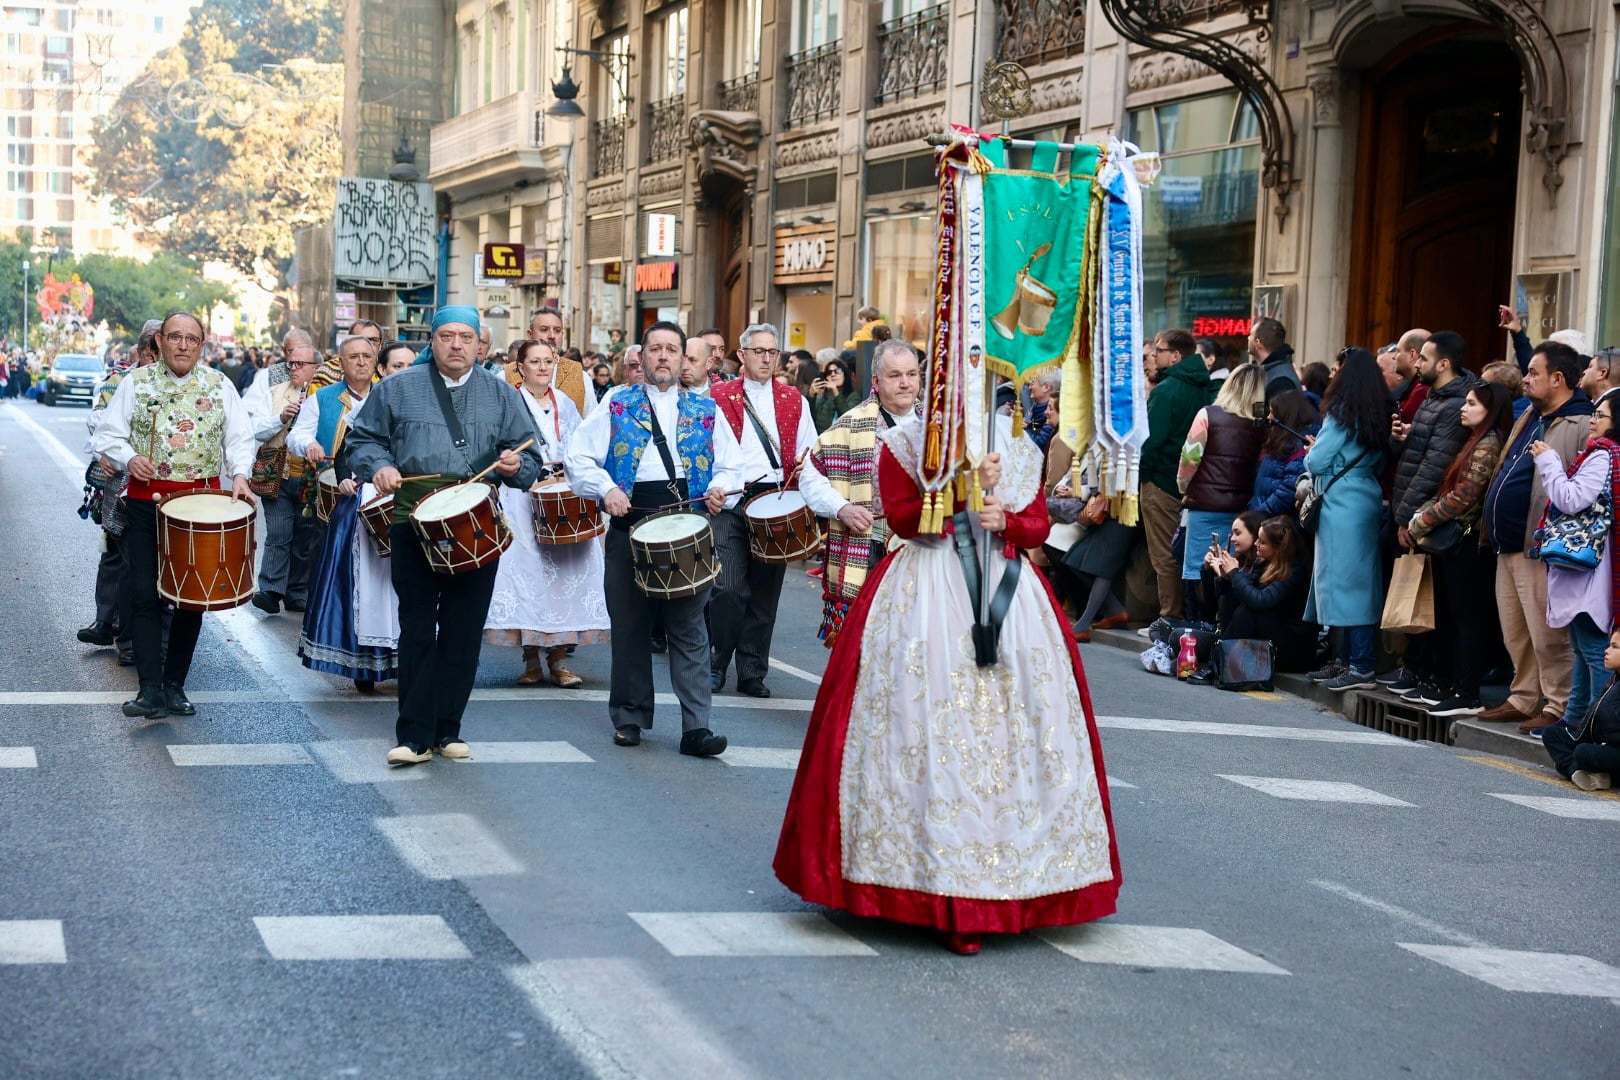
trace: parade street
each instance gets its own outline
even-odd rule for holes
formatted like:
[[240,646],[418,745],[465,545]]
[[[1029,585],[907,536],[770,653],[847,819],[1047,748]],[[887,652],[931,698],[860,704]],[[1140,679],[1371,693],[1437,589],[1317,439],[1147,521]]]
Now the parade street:
[[474,757],[390,771],[395,686],[369,697],[297,663],[298,616],[241,608],[207,618],[187,689],[199,715],[142,723],[118,712],[136,686],[132,671],[73,637],[90,613],[99,529],[78,519],[85,412],[24,402],[0,405],[0,535],[6,536],[0,698],[0,1076],[746,1077],[1588,1077],[1611,1073],[1620,1014],[1620,940],[1612,921],[1620,799],[1580,792],[1524,765],[1380,735],[1281,694],[1228,694],[1145,674],[1133,654],[1091,644],[1082,651],[1101,730],[1124,877],[1118,915],[1086,926],[986,940],[980,956],[953,956],[933,933],[808,907],[775,880],[771,859],[826,652],[817,640],[819,584],[790,567],[765,700],[718,693],[713,728],[732,743],[718,759],[678,756],[679,720],[660,657],[658,722],[638,749],[615,747],[606,712],[608,648],[582,645],[573,659],[584,688],[516,687],[518,649],[486,647],[463,731]]

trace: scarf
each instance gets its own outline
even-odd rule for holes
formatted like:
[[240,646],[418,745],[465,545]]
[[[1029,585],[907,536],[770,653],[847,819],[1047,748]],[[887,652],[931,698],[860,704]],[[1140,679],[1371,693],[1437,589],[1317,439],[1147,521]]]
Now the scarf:
[[[877,488],[877,436],[885,426],[877,397],[871,397],[841,416],[817,440],[811,454],[811,462],[841,496],[879,516],[882,512],[881,496]],[[830,648],[854,600],[858,597],[873,563],[873,544],[886,545],[890,532],[884,520],[875,521],[869,535],[856,536],[837,518],[828,521],[824,560],[823,592],[824,614],[819,636]]]

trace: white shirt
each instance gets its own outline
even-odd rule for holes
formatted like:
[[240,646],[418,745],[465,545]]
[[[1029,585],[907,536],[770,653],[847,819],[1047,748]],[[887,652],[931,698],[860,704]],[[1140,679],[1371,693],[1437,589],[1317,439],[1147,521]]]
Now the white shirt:
[[[274,406],[274,388],[269,377],[263,375],[268,368],[260,370],[260,374],[241,398],[256,440],[261,443],[272,438],[281,431],[283,423],[280,414],[281,410]],[[288,386],[289,382],[277,383],[277,387]]]
[[[572,490],[582,497],[598,501],[617,486],[605,467],[611,442],[612,412],[600,407],[587,416],[570,438],[567,446],[565,469]],[[709,489],[733,490],[742,487],[739,448],[728,423],[718,417],[713,429],[714,439],[713,476]],[[675,446],[678,417],[678,385],[662,392],[650,384],[646,386],[649,403],[668,442],[678,479],[684,476],[684,469]],[[635,482],[658,482],[668,480],[661,456],[649,440],[638,464]],[[706,493],[692,492],[693,498]]]
[[[852,502],[837,491],[826,477],[816,468],[812,456],[806,455],[799,475],[799,488],[811,510],[819,516],[826,518],[836,518],[840,511]],[[881,419],[885,417],[892,421],[895,417],[880,405]],[[876,463],[874,458],[873,484],[876,485]]]
[[[304,403],[287,437],[286,444],[290,453],[298,457],[306,457],[310,448],[315,442],[319,427],[320,407],[318,396],[311,395]],[[340,421],[352,422],[353,415],[369,396],[369,385],[366,395],[355,398],[353,388],[349,388],[351,402],[346,408]],[[329,455],[333,453],[333,447],[323,447]]]
[[542,459],[548,464],[562,464],[565,459],[565,450],[571,436],[581,422],[578,411],[571,398],[551,387],[543,398],[536,397],[527,387],[520,387],[519,392],[531,415],[541,436],[536,448]]
[[[737,439],[742,455],[741,469],[745,484],[762,480],[779,483],[783,480],[783,467],[772,468],[758,431],[745,409],[741,436]],[[774,394],[774,380],[761,383],[745,378],[743,382],[746,399],[771,437],[771,452],[790,473],[793,463],[780,461],[782,442],[778,428]],[[810,449],[817,436],[808,403],[802,401],[795,442],[796,452],[802,455]],[[722,418],[717,427],[725,426],[730,434],[730,424]]]
[[[139,454],[131,441],[131,421],[135,399],[135,382],[133,368],[120,383],[92,440],[94,453],[109,458],[119,469],[127,469],[129,462]],[[222,377],[225,411],[222,456],[225,475],[232,477],[250,478],[257,447],[248,415],[234,386]],[[194,369],[183,378],[177,379],[160,363],[171,382],[183,386],[197,376]]]

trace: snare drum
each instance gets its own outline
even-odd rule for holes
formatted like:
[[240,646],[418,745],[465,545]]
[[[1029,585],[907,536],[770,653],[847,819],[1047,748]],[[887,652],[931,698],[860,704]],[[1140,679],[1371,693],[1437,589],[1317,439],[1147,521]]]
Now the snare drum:
[[391,549],[390,528],[393,522],[394,512],[394,496],[390,494],[380,494],[363,504],[359,510],[360,519],[367,533],[373,548],[379,557],[384,559],[391,558]]
[[749,547],[754,559],[767,564],[788,564],[808,557],[819,551],[822,535],[815,515],[800,492],[794,489],[761,494],[750,500],[742,508],[749,530]]
[[449,574],[465,573],[492,563],[511,545],[513,538],[492,489],[481,482],[460,484],[436,490],[421,500],[410,515],[410,522],[421,543],[426,558],[433,571]]
[[339,482],[334,468],[326,468],[317,473],[314,506],[315,516],[324,523],[329,523],[340,496]]
[[247,602],[254,593],[255,507],[224,493],[208,491],[179,494],[161,500],[157,505],[158,594],[184,611],[200,612],[230,609]]
[[601,535],[607,526],[596,502],[574,494],[565,479],[553,479],[537,483],[530,491],[533,507],[535,536],[538,543],[546,545],[564,545],[580,543]]
[[676,599],[696,595],[710,586],[719,576],[712,529],[705,516],[688,512],[671,512],[651,516],[631,527],[629,535],[634,582],[643,593],[654,599]]

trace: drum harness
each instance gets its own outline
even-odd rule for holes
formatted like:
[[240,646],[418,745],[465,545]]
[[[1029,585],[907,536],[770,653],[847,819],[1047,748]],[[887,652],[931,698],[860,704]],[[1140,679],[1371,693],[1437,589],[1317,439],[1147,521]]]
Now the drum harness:
[[[786,475],[782,465],[781,460],[766,429],[748,398],[745,390],[740,399],[747,414],[761,442],[769,464],[773,471],[784,472],[784,488]],[[746,495],[743,501],[747,501]]]
[[[430,380],[438,403],[455,447],[461,454],[470,474],[476,471],[467,450],[468,440],[452,403],[448,388],[436,364],[430,364]],[[481,539],[485,537],[484,530],[474,527],[474,537]]]

